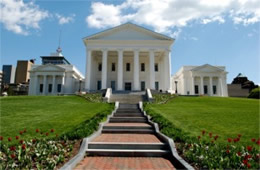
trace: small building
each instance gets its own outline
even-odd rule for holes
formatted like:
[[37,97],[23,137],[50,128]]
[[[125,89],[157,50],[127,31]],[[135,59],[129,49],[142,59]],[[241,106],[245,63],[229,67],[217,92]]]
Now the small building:
[[42,56],[42,65],[33,65],[30,71],[29,95],[46,95],[69,94],[73,94],[77,92],[83,88],[85,84],[82,84],[84,77],[78,70],[77,68],[69,63],[61,53],[61,49],[59,48],[58,47],[57,53],[53,53],[52,52],[50,56]]
[[16,68],[12,65],[3,65],[3,71],[2,69],[3,73],[3,84],[6,85],[14,83],[15,79],[15,72]]
[[15,84],[24,83],[22,84],[27,83],[29,83],[30,75],[29,71],[31,68],[31,67],[34,63],[34,61],[32,60],[18,60],[17,63],[16,71],[15,80]]
[[224,66],[214,66],[207,64],[200,66],[183,66],[174,76],[173,75],[171,80],[172,82],[172,88],[175,93],[182,95],[198,95],[219,96],[228,96],[226,78],[227,73]]

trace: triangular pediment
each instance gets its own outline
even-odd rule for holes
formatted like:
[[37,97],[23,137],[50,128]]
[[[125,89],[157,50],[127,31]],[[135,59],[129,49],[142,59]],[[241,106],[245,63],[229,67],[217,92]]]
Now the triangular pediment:
[[84,38],[84,40],[166,40],[173,41],[174,39],[165,35],[149,30],[143,27],[139,26],[135,24],[129,23],[127,23],[122,25],[103,31],[98,33]]
[[47,65],[42,65],[33,69],[32,71],[43,72],[64,72],[65,70],[65,69],[56,65],[50,64],[45,64]]
[[208,64],[204,64],[206,65],[199,66],[192,69],[191,71],[204,72],[208,73],[217,72],[221,72],[226,71],[222,69],[215,66],[210,65]]

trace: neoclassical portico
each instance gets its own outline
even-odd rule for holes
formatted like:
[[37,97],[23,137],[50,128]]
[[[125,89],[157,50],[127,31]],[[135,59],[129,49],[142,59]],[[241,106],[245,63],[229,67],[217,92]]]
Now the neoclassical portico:
[[128,23],[83,39],[86,46],[86,62],[87,60],[85,89],[89,91],[94,90],[106,89],[110,87],[114,90],[131,90],[136,91],[143,90],[147,88],[166,91],[170,90],[171,84],[170,86],[171,55],[170,51],[173,40],[169,37],[151,31],[130,23]]
[[227,73],[224,66],[212,66],[208,64],[204,64],[206,65],[198,66],[183,66],[172,78],[173,90],[176,94],[176,89],[178,94],[187,95],[198,95],[219,96],[228,96],[227,92],[226,75]]

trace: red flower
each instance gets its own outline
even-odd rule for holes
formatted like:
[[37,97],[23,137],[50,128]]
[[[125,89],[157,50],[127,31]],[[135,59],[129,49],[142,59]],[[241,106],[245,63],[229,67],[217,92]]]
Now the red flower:
[[212,133],[209,133],[209,137],[212,138]]
[[24,143],[22,146],[23,151],[24,150],[26,149],[26,145]]
[[198,136],[199,141],[201,137],[202,136]]
[[234,143],[238,142],[240,139],[241,138],[235,138],[233,139]]
[[15,146],[11,146],[10,149],[11,151],[15,151],[16,149],[16,147]]
[[253,157],[251,155],[247,155],[246,154],[245,159],[249,159]]
[[227,149],[226,152],[228,154],[231,152]]
[[250,168],[252,166],[248,163],[247,162],[247,167]]
[[260,139],[258,139],[259,140],[255,143],[260,146]]
[[19,138],[19,136],[16,136],[16,140],[20,139]]
[[248,161],[246,158],[244,161],[243,159],[243,164],[247,165]]
[[3,136],[0,136],[0,140],[2,141],[3,140]]
[[36,139],[32,139],[32,142],[33,144],[36,143]]
[[202,134],[203,136],[206,132],[204,129],[202,132]]
[[232,140],[233,139],[229,138],[227,139],[230,144],[232,141]]
[[237,138],[241,138],[242,135],[240,134],[236,135],[239,137]]
[[256,142],[256,139],[254,138],[251,139],[252,142]]
[[217,134],[215,137],[214,135],[214,140],[217,140],[219,136]]
[[252,148],[252,146],[247,146],[247,149],[249,152],[252,151],[253,146]]
[[47,136],[50,134],[47,132],[46,135]]
[[241,152],[237,152],[237,155],[240,156],[241,156]]
[[23,133],[26,133],[26,129],[24,129]]
[[39,131],[39,129],[34,130],[36,131],[37,134]]
[[54,129],[51,129],[52,134],[54,131]]
[[12,139],[10,136],[8,139],[9,142],[13,140]]
[[20,144],[24,144],[22,143],[25,141],[21,140],[19,142]]
[[16,157],[15,154],[11,154],[11,158],[14,159]]
[[23,131],[18,132],[20,133],[21,136],[23,133]]

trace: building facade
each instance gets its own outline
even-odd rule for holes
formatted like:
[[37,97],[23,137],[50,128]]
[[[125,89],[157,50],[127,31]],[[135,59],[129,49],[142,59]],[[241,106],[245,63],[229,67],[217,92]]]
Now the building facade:
[[136,91],[144,90],[147,88],[168,91],[171,89],[170,73],[171,69],[171,46],[175,40],[172,38],[146,29],[131,23],[127,23],[84,38],[83,40],[86,47],[86,61],[87,59],[86,69],[85,90],[88,91],[110,88],[117,91],[125,90]]
[[15,82],[16,84],[23,83],[28,83],[30,78],[30,75],[29,70],[31,70],[31,66],[34,64],[33,61],[23,60],[18,60],[17,63],[15,78]]
[[171,80],[172,82],[172,88],[174,92],[175,93],[183,95],[198,95],[219,96],[228,96],[226,77],[227,73],[224,66],[214,66],[207,64],[200,66],[183,66],[174,76],[173,75]]
[[2,69],[3,73],[3,81],[2,81],[4,85],[13,84],[15,81],[15,72],[16,68],[12,65],[3,65],[3,71]]
[[48,60],[45,58],[51,58],[51,56],[42,57],[43,60],[43,65],[33,65],[30,71],[29,95],[46,95],[69,94],[73,94],[83,89],[84,85],[84,76],[80,73],[76,67],[66,62],[65,63],[61,63],[62,60],[65,60],[65,58],[61,53],[61,51],[57,51],[57,53],[53,53],[50,55],[53,55],[53,59],[57,57],[59,61],[52,60],[52,62],[44,62],[44,61]]

